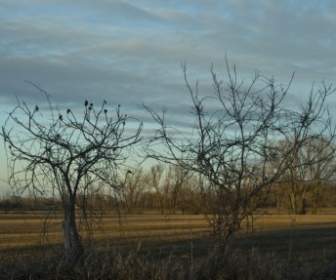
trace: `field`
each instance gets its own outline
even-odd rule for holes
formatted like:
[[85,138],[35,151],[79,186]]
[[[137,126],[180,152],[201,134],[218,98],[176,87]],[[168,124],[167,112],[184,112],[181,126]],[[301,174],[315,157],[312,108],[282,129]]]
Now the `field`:
[[[162,215],[153,213],[118,216],[110,213],[90,220],[88,229],[84,222],[80,222],[81,232],[84,239],[107,241],[117,244],[122,244],[131,241],[177,241],[198,239],[209,234],[210,230],[207,220],[203,215]],[[295,216],[284,214],[259,214],[254,217],[253,233],[251,227],[247,228],[247,224],[243,223],[239,236],[240,244],[244,246],[254,246],[270,250],[288,250],[292,245],[302,250],[306,248],[315,249],[330,248],[330,244],[335,243],[336,235],[336,213],[332,211],[324,211],[324,213],[315,215],[299,215]],[[19,213],[0,214],[0,250],[25,248],[53,244],[62,244],[62,217],[60,213],[47,217],[43,212],[23,212]]]
[[161,215],[153,212],[119,216],[111,213],[107,213],[90,221],[90,229],[86,228],[84,222],[79,221],[82,236],[87,247],[85,262],[85,267],[71,272],[64,270],[59,271],[60,254],[62,245],[62,214],[58,213],[51,215],[47,218],[44,212],[0,213],[0,279],[142,279],[247,279],[244,275],[249,274],[249,279],[335,279],[321,276],[330,263],[335,259],[336,245],[336,211],[329,209],[315,215],[299,215],[295,216],[269,211],[255,216],[253,231],[251,229],[251,223],[244,222],[240,232],[230,245],[233,250],[229,250],[229,255],[222,251],[216,251],[206,217],[199,215]]

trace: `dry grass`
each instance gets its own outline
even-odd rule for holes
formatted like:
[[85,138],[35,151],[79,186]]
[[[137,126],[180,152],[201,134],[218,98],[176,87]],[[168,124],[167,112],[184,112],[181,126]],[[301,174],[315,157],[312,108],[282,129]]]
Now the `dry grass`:
[[[53,244],[58,244],[62,241],[60,213],[49,219],[48,247],[41,251],[41,227],[44,221],[44,214],[37,213],[0,214],[0,259],[0,279],[11,279],[206,279],[336,279],[324,277],[331,260],[335,260],[336,244],[336,213],[329,213],[320,215],[291,216],[284,214],[265,214],[255,216],[255,232],[246,234],[244,225],[237,239],[231,245],[233,249],[227,253],[215,250],[213,240],[204,237],[209,230],[206,219],[200,215],[172,215],[146,214],[126,216],[120,221],[117,215],[108,214],[94,224],[94,239],[98,241],[88,246],[84,260],[84,267],[68,271],[62,266],[61,245],[49,246]],[[139,240],[143,245],[138,248],[134,247]],[[82,229],[82,236],[87,233]]]
[[209,279],[234,280],[306,280],[310,279],[319,280],[334,279],[335,274],[327,270],[328,264],[326,260],[321,259],[318,266],[305,263],[298,259],[280,259],[273,254],[261,254],[256,250],[245,251],[237,250],[221,250],[215,247],[209,247],[206,253],[198,257],[192,252],[184,254],[176,254],[171,251],[164,257],[159,258],[154,254],[147,255],[142,253],[137,249],[130,250],[126,253],[114,250],[106,251],[94,250],[88,251],[77,266],[69,268],[60,256],[53,256],[29,258],[18,258],[10,263],[0,261],[0,279],[88,279],[112,279],[135,280],[141,279],[156,280],[205,280]]
[[[162,215],[149,213],[151,214],[126,215],[119,219],[118,215],[108,214],[99,219],[91,220],[92,232],[91,237],[98,240],[111,239],[151,239],[156,238],[181,239],[197,237],[205,233],[209,232],[210,229],[204,216],[200,215]],[[22,213],[0,214],[0,249],[41,245],[41,243],[56,244],[62,242],[62,219],[61,213],[55,214],[46,221],[43,213],[39,212],[34,213],[33,212]],[[259,232],[292,229],[298,230],[308,228],[336,228],[336,212],[327,214],[313,215],[301,215],[293,216],[285,214],[261,214],[254,217],[255,220],[254,231]],[[84,224],[81,224],[81,231],[84,238],[89,236]],[[45,222],[47,226],[47,235],[45,235],[42,229]],[[242,228],[242,232],[246,231],[246,226],[243,222]]]

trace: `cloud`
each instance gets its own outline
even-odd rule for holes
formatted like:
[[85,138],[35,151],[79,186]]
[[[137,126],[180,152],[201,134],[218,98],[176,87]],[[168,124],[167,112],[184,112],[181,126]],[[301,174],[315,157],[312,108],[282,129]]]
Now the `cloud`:
[[25,80],[36,82],[51,93],[57,104],[80,104],[84,98],[91,98],[97,102],[104,99],[123,104],[137,115],[142,103],[148,103],[157,108],[165,107],[180,118],[185,110],[179,109],[181,104],[188,104],[189,98],[185,88],[180,67],[181,62],[188,62],[190,81],[200,80],[204,95],[211,94],[209,67],[214,62],[220,77],[225,78],[225,56],[237,64],[242,78],[248,79],[256,69],[269,76],[273,76],[283,83],[288,81],[292,72],[296,72],[293,93],[307,93],[313,81],[334,80],[336,72],[336,59],[334,47],[336,22],[335,18],[336,6],[332,1],[306,1],[302,3],[288,1],[244,0],[212,1],[151,1],[147,0],[131,1],[104,0],[100,1],[83,0],[74,2],[62,0],[25,0],[19,2],[4,0],[0,4],[1,9],[0,16],[0,98],[3,103],[14,104],[16,96],[38,103],[43,101],[43,97],[33,88],[26,84]]
[[[336,6],[335,1],[327,0],[322,1],[232,0],[221,1],[217,0],[156,1],[146,0],[131,1],[107,0],[96,1],[88,0],[69,1],[63,0],[0,0],[0,121],[5,120],[5,115],[16,102],[16,96],[33,104],[45,102],[44,96],[24,81],[28,80],[37,83],[51,94],[56,105],[62,110],[68,106],[81,108],[83,100],[87,98],[99,104],[104,98],[114,105],[121,103],[123,111],[145,122],[145,134],[152,133],[154,126],[149,115],[142,107],[144,103],[159,111],[165,107],[170,122],[184,131],[193,123],[190,113],[190,100],[184,84],[180,63],[187,62],[190,82],[200,81],[200,94],[212,95],[211,78],[209,72],[210,64],[214,62],[219,78],[225,79],[225,58],[229,56],[230,62],[237,64],[240,75],[243,79],[250,79],[256,69],[284,84],[288,82],[292,72],[296,73],[289,100],[298,104],[309,92],[312,82],[318,82],[322,80],[335,81],[336,66]],[[0,167],[5,166],[3,152],[0,148]],[[4,176],[4,168],[0,168],[0,178]],[[335,97],[331,97],[330,107],[335,103]]]

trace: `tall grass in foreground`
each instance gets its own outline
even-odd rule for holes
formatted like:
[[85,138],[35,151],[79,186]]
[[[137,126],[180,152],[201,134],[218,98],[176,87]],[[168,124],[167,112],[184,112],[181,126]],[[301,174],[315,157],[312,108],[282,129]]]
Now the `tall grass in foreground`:
[[126,253],[121,251],[100,252],[94,249],[88,251],[76,267],[69,267],[56,256],[44,258],[42,257],[21,259],[15,258],[11,261],[3,259],[0,266],[0,279],[100,279],[119,279],[130,280],[146,279],[150,280],[209,279],[263,280],[292,279],[336,279],[335,271],[326,258],[322,258],[319,264],[312,264],[302,261],[298,258],[281,259],[274,254],[261,254],[256,250],[243,251],[230,249],[225,251],[213,247],[206,256],[196,257],[192,252],[181,255],[168,254],[164,257],[159,257],[149,253],[147,254],[136,249]]

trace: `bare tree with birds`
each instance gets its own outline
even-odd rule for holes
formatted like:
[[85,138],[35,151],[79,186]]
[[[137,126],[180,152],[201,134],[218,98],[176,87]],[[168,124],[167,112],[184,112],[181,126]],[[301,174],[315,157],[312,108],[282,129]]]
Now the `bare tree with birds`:
[[16,107],[10,112],[1,132],[8,154],[8,161],[10,168],[10,184],[23,192],[27,190],[40,195],[55,193],[60,197],[64,211],[63,224],[65,261],[70,265],[76,264],[84,251],[76,220],[77,212],[76,208],[84,204],[77,201],[78,197],[85,198],[89,191],[103,185],[110,187],[117,191],[123,186],[119,176],[129,155],[129,151],[141,140],[142,123],[121,112],[120,104],[113,109],[105,100],[98,107],[86,99],[81,110],[68,108],[63,113],[53,105],[48,97],[48,106],[45,111],[36,106],[29,106],[26,102],[19,101]]

